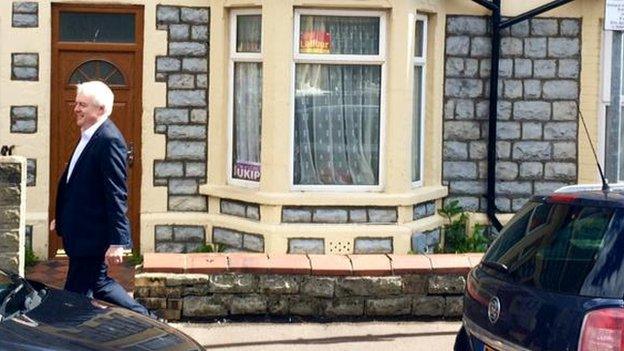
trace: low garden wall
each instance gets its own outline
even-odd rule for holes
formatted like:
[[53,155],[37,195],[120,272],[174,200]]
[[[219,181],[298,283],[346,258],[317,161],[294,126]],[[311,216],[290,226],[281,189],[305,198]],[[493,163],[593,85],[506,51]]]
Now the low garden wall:
[[25,222],[24,217],[26,202],[25,198],[26,190],[26,158],[15,156],[0,156],[0,268],[23,275],[24,273],[24,253],[25,231]]
[[147,253],[144,258],[143,271],[135,276],[135,298],[168,320],[202,319],[238,315],[310,316],[328,318],[353,317],[408,316],[418,318],[460,318],[462,310],[462,298],[465,285],[465,277],[469,270],[481,260],[481,254],[396,255],[278,255],[230,253],[173,254],[163,253]]

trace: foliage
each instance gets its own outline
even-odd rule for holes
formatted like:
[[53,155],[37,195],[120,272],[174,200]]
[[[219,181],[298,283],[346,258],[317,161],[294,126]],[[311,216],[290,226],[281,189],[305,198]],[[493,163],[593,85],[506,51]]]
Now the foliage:
[[143,263],[143,256],[139,253],[133,251],[131,256],[128,258],[128,262],[133,265],[135,266]]
[[447,223],[444,227],[444,245],[441,251],[445,253],[483,252],[485,251],[491,242],[491,240],[486,234],[487,226],[483,225],[475,225],[472,229],[471,235],[468,235],[467,230],[468,216],[457,200],[454,200],[447,203],[443,208],[438,210],[439,214],[446,218]]
[[226,248],[226,246],[215,243],[208,243],[202,245],[195,250],[195,252],[202,253],[209,253],[224,252]]
[[34,251],[30,248],[26,248],[25,251],[24,262],[26,267],[32,267],[36,265],[38,263],[39,259],[34,253]]

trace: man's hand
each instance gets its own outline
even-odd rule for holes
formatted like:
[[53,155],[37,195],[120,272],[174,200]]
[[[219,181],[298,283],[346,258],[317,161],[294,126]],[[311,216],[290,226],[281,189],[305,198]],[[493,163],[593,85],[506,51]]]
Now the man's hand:
[[50,231],[54,231],[56,226],[55,219],[54,219],[50,222],[49,229]]
[[122,263],[123,255],[123,245],[110,245],[109,249],[106,251],[105,258],[108,265],[109,266],[116,265]]

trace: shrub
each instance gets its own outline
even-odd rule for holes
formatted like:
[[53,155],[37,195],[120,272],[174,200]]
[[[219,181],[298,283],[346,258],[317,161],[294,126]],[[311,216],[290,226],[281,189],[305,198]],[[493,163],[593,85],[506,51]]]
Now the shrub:
[[492,240],[486,234],[487,226],[483,225],[475,225],[472,229],[471,235],[468,235],[467,228],[468,216],[457,200],[453,200],[448,202],[443,208],[438,210],[439,214],[446,218],[447,222],[443,229],[444,233],[444,244],[441,252],[448,253],[481,252],[485,252]]
[[128,262],[134,266],[139,265],[143,263],[143,257],[141,254],[134,251],[133,251],[131,256],[128,258]]
[[26,267],[32,267],[36,265],[39,261],[39,258],[35,255],[33,250],[30,248],[26,248],[25,251],[24,262]]

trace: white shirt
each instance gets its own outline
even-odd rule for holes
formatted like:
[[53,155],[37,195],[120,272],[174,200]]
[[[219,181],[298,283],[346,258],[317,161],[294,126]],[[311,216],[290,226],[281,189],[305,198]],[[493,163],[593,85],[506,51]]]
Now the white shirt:
[[108,116],[105,116],[97,122],[86,130],[81,133],[81,138],[78,144],[75,149],[70,161],[66,182],[68,183],[76,163],[83,151],[86,146],[91,139],[96,130],[108,119]]

